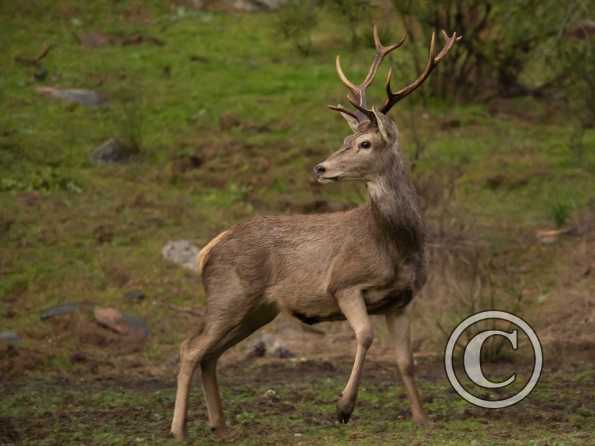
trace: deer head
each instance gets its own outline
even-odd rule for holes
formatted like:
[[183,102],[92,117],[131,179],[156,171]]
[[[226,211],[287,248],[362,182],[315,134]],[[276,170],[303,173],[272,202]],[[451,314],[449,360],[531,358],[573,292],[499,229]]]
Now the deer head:
[[423,72],[415,81],[396,92],[392,91],[391,84],[392,70],[389,69],[385,85],[387,97],[381,108],[367,106],[366,91],[373,81],[381,64],[385,57],[404,43],[404,38],[398,43],[388,46],[382,45],[378,33],[378,29],[374,25],[373,32],[376,53],[368,72],[362,83],[356,86],[345,75],[342,69],[339,55],[336,59],[336,68],[340,79],[350,92],[346,97],[356,110],[351,111],[340,105],[328,107],[342,114],[354,133],[345,138],[342,147],[323,162],[314,167],[314,173],[320,183],[343,180],[360,181],[372,181],[384,172],[386,168],[395,157],[399,157],[398,136],[397,126],[387,113],[399,101],[407,96],[420,86],[461,37],[454,33],[449,37],[446,32],[442,31],[446,43],[440,52],[436,55],[436,36],[434,32],[431,38],[428,61]]

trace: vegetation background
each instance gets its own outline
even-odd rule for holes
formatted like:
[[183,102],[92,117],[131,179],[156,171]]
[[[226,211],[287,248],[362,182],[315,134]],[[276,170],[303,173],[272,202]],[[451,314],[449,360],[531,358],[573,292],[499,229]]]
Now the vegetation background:
[[[350,77],[364,76],[371,56],[371,25],[376,22],[386,43],[407,35],[408,43],[391,58],[396,86],[409,81],[423,68],[431,31],[443,29],[465,37],[424,87],[393,110],[431,232],[431,280],[416,302],[414,334],[421,386],[435,427],[418,430],[408,419],[408,406],[390,360],[390,344],[381,322],[352,425],[335,424],[333,404],[349,371],[353,345],[351,331],[340,323],[308,329],[284,317],[227,354],[221,371],[226,412],[241,444],[363,444],[587,444],[594,434],[595,282],[595,3],[591,0],[550,1],[274,0],[99,0],[84,3],[71,0],[0,1],[0,104],[0,409],[0,444],[165,444],[173,404],[178,345],[200,318],[204,296],[198,275],[162,258],[167,241],[186,240],[199,247],[225,228],[259,213],[335,212],[365,201],[365,188],[348,183],[322,187],[311,180],[311,168],[338,147],[349,128],[325,106],[344,101],[345,91],[335,75],[334,58],[338,52]],[[467,315],[487,307],[517,312],[534,325],[546,348],[546,371],[537,390],[522,405],[494,413],[469,406],[451,391],[442,371],[441,353],[450,329]],[[494,377],[507,378],[519,366],[529,374],[530,353],[515,354],[508,345],[494,340],[482,352]],[[198,444],[212,443],[198,386],[192,401],[190,436]],[[123,328],[100,322],[97,308],[124,313]],[[380,102],[384,90],[379,79],[371,97]]]

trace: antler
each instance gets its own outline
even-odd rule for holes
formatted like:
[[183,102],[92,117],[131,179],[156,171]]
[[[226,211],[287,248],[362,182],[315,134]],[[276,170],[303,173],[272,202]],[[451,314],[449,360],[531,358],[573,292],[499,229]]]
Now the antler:
[[[372,121],[375,119],[372,111],[367,106],[366,95],[367,89],[373,81],[382,62],[387,55],[401,46],[405,42],[405,37],[398,43],[387,46],[382,45],[378,33],[377,25],[373,26],[373,34],[376,53],[368,72],[361,84],[356,85],[347,78],[342,70],[339,54],[336,59],[336,69],[340,79],[350,92],[347,97],[350,103],[357,109],[353,113],[340,105],[328,107],[334,110],[346,114],[361,122],[365,118]],[[387,98],[380,110],[385,115],[396,103],[407,96],[420,86],[428,77],[441,60],[445,57],[457,41],[463,38],[455,32],[449,37],[446,31],[441,31],[445,39],[445,45],[436,56],[436,33],[432,32],[428,61],[422,74],[413,82],[395,93],[392,92],[391,85],[392,69],[389,69],[386,81],[386,87]]]
[[[383,46],[378,35],[378,27],[374,25],[373,30],[373,34],[376,53],[368,72],[365,78],[361,84],[356,85],[349,80],[345,75],[342,69],[339,55],[337,55],[336,62],[336,69],[340,79],[345,86],[349,89],[350,93],[347,97],[349,101],[360,113],[356,113],[356,117],[359,121],[363,116],[360,114],[372,119],[372,112],[367,108],[366,99],[366,90],[373,81],[382,62],[388,54],[401,46],[405,40],[405,36],[399,43],[387,46]],[[345,113],[346,111],[343,107],[330,106],[331,109]],[[353,113],[347,112],[350,115],[354,116]]]
[[423,83],[441,60],[445,57],[456,42],[460,40],[463,36],[458,36],[455,31],[450,38],[445,31],[441,31],[445,39],[445,44],[439,54],[435,56],[435,47],[436,35],[434,31],[432,34],[428,61],[424,70],[420,76],[412,83],[393,94],[390,84],[392,75],[392,69],[389,69],[386,81],[386,86],[387,98],[381,109],[382,114],[386,114],[399,101],[411,93]]

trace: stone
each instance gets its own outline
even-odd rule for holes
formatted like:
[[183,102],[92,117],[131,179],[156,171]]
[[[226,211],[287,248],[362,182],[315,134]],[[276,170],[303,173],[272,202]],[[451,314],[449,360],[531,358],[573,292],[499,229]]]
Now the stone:
[[162,249],[162,255],[165,260],[172,262],[192,271],[196,272],[198,271],[198,267],[196,259],[200,249],[187,240],[177,240],[175,241],[168,241]]
[[280,358],[283,359],[295,357],[295,354],[289,350],[283,342],[277,337],[268,333],[263,333],[257,341],[253,343],[249,351],[248,356],[253,358],[258,357],[263,357],[267,355],[267,353],[272,357]]
[[15,345],[21,342],[23,340],[17,335],[18,334],[14,331],[8,330],[10,331],[0,331],[0,341],[4,342],[7,344],[11,345]]
[[146,337],[150,335],[150,331],[145,321],[137,317],[127,314],[123,314],[123,318],[126,323],[128,327],[129,334],[131,334],[142,337]]
[[145,299],[145,293],[141,290],[132,290],[125,293],[124,298],[131,301],[135,302],[139,302]]
[[113,308],[108,308],[98,307],[94,309],[94,315],[95,319],[100,325],[110,329],[115,332],[121,334],[128,334],[128,327],[122,313],[118,310]]
[[269,11],[278,9],[285,4],[289,0],[235,0],[233,3],[233,8],[239,11],[253,12],[264,11]]
[[129,161],[132,157],[138,153],[137,149],[128,146],[124,144],[116,138],[111,138],[106,141],[94,149],[90,156],[91,161],[97,164],[115,164]]
[[124,314],[115,308],[105,307],[96,307],[94,310],[94,316],[97,323],[102,326],[122,335],[129,335],[137,337],[147,337],[149,334],[149,330],[145,322],[141,319],[134,316]]
[[49,86],[36,87],[36,91],[46,96],[63,100],[67,102],[76,103],[87,107],[94,108],[104,105],[107,103],[106,99],[99,93],[91,90],[81,89],[65,89]]
[[50,318],[62,316],[74,313],[80,311],[80,304],[75,302],[76,303],[67,303],[52,307],[42,311],[40,314],[40,320],[46,320]]
[[280,400],[280,399],[277,393],[274,389],[269,389],[264,393],[263,397],[271,401],[276,402]]

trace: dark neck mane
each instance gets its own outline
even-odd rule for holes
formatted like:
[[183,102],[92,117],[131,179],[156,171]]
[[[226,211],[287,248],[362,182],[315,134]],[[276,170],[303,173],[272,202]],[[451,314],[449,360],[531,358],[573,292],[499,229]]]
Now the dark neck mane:
[[406,166],[396,155],[391,161],[383,175],[379,176],[376,180],[367,183],[370,200],[370,207],[373,218],[374,230],[384,243],[396,245],[400,255],[406,259],[419,256],[423,257],[424,243],[424,230],[423,223],[417,202],[417,196],[408,174]]

